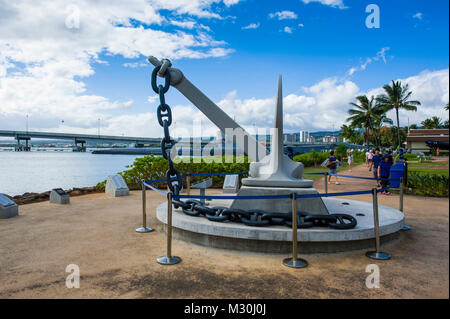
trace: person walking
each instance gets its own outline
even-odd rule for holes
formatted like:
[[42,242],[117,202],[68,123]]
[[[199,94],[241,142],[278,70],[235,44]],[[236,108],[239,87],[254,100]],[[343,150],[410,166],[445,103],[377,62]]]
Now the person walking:
[[367,150],[365,154],[365,158],[366,166],[369,167],[369,159],[368,158],[369,154],[369,150]]
[[353,162],[353,152],[351,149],[348,153],[347,160],[349,167],[349,172],[353,171],[351,170],[351,166]]
[[[338,160],[335,156],[334,150],[330,152],[330,157],[329,157],[326,165],[329,171],[328,184],[331,184],[331,177],[333,177],[329,174],[337,174],[337,169],[339,161]],[[338,182],[338,178],[339,177],[335,176],[335,183],[336,185],[340,185],[340,183]]]
[[[390,175],[390,170],[392,166],[394,163],[393,156],[390,154],[384,156],[378,167],[378,176],[380,177],[381,181],[381,187],[384,188],[388,187],[390,183],[389,179]],[[380,194],[387,195],[391,195],[390,191],[385,190]]]
[[373,162],[372,160],[374,155],[373,150],[370,150],[369,153],[368,157],[369,163],[369,171],[371,171],[373,166]]
[[[376,148],[375,153],[372,158],[373,172],[374,178],[378,178],[379,177],[378,172],[378,168],[383,156],[382,155],[379,148]],[[380,187],[380,182],[381,181],[377,180],[377,186]]]

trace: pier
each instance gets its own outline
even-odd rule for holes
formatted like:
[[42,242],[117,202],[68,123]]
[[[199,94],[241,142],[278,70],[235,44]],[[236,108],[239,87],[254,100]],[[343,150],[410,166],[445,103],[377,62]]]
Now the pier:
[[[158,138],[132,137],[86,134],[61,133],[45,132],[19,131],[0,130],[0,136],[7,137],[13,137],[17,142],[15,149],[17,151],[30,151],[31,149],[30,142],[31,138],[55,139],[60,140],[70,140],[74,141],[73,151],[78,152],[86,152],[86,142],[89,141],[115,142],[130,143],[134,143],[137,147],[141,147],[145,144],[159,144],[161,140]],[[21,144],[23,140],[26,144]]]

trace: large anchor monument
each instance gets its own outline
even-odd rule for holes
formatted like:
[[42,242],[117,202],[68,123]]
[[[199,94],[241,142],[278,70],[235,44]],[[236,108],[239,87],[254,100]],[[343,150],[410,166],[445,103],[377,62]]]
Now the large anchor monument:
[[[152,74],[152,89],[160,95],[160,105],[157,111],[158,122],[164,129],[164,136],[161,142],[162,155],[168,160],[169,168],[166,174],[169,188],[168,201],[159,205],[156,211],[157,218],[168,227],[168,244],[171,238],[172,212],[174,229],[178,238],[202,245],[220,248],[269,252],[281,252],[293,249],[293,261],[297,254],[295,237],[302,242],[303,251],[312,252],[336,252],[371,247],[374,236],[374,219],[378,220],[378,210],[380,218],[375,227],[375,233],[380,233],[387,239],[404,226],[404,214],[399,210],[385,206],[378,206],[376,198],[377,190],[373,189],[362,193],[372,193],[373,203],[369,203],[340,198],[323,198],[318,196],[312,180],[303,179],[303,164],[291,160],[283,151],[283,112],[281,75],[278,80],[278,89],[276,101],[274,125],[270,152],[252,136],[241,127],[189,81],[180,70],[171,67],[170,61],[166,59],[161,61],[153,57],[148,58],[155,67]],[[175,151],[174,142],[170,136],[169,129],[172,119],[170,107],[165,103],[164,94],[171,86],[175,87],[215,124],[230,139],[235,139],[237,147],[246,153],[253,161],[250,165],[249,177],[242,179],[242,185],[232,203],[229,199],[213,199],[209,206],[195,200],[172,200],[172,194],[180,199],[179,194],[182,182],[181,173],[175,168],[168,150]],[[169,243],[167,257],[162,257],[161,263],[172,264],[178,262],[179,258],[171,257]],[[291,220],[297,211],[297,224],[304,229],[296,235],[297,226]],[[157,75],[165,78],[165,85],[156,85]],[[377,241],[377,255],[379,250],[379,235]],[[196,218],[203,215],[207,218]],[[294,194],[307,196],[291,196]]]
[[[170,84],[174,87],[189,100],[217,126],[231,141],[235,136],[236,144],[244,153],[249,155],[249,151],[255,154],[250,155],[256,161],[250,163],[249,177],[242,179],[242,186],[237,195],[244,196],[275,195],[284,195],[293,193],[300,194],[318,194],[317,190],[313,186],[313,180],[303,179],[303,163],[292,161],[283,151],[283,114],[282,85],[281,74],[279,77],[275,113],[274,127],[270,153],[266,155],[266,147],[262,145],[189,81],[186,78],[180,70],[172,67],[170,61],[166,59],[160,60],[152,56],[147,59],[156,67],[160,67],[157,75],[164,77],[165,72],[170,72]],[[291,210],[291,201],[287,199],[262,199],[257,201],[239,200],[234,200],[231,206],[232,209],[253,210],[263,210],[269,212],[281,212],[286,213]],[[313,198],[302,198],[298,200],[298,209],[313,214],[328,214],[327,208],[320,197]],[[234,134],[243,134],[237,138]]]

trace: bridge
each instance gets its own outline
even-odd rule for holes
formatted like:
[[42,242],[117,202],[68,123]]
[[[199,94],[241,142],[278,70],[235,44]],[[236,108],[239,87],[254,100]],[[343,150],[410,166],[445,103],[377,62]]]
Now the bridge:
[[[83,134],[61,133],[44,132],[22,131],[18,131],[0,130],[0,136],[5,137],[14,137],[17,141],[15,148],[16,151],[30,151],[31,147],[29,141],[33,138],[53,139],[64,140],[70,140],[74,141],[73,151],[78,152],[86,152],[86,142],[89,141],[115,142],[130,143],[135,143],[138,147],[147,144],[160,144],[161,139],[159,138],[132,137],[101,135]],[[21,141],[25,141],[25,145],[21,144]]]
[[340,144],[345,144],[348,149],[361,150],[367,148],[366,146],[344,142],[344,143],[339,142],[321,143],[315,142],[317,143],[284,143],[285,153],[292,153],[294,155],[306,153],[310,152],[313,150],[317,152],[324,152],[332,150],[336,148]]

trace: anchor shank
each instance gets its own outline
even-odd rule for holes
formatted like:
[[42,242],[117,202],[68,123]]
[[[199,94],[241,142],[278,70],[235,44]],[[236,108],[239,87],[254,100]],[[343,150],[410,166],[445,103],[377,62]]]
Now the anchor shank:
[[[225,129],[241,129],[244,135],[247,136],[248,144],[246,147],[244,138],[236,138],[236,143],[238,147],[248,155],[248,149],[256,149],[257,151],[255,162],[266,156],[266,150],[265,146],[261,144],[252,136],[238,124],[213,102],[187,79],[184,75],[183,77],[178,83],[173,85],[174,87],[190,101],[209,119],[224,133],[227,133]],[[228,136],[228,138],[233,139],[233,136]]]

